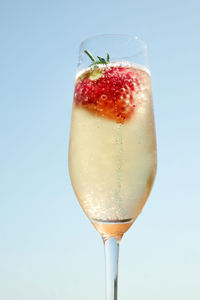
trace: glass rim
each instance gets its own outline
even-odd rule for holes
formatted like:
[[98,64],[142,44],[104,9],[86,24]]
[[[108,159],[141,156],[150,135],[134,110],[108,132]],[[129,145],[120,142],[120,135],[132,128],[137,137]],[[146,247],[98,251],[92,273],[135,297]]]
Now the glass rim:
[[80,43],[79,52],[81,54],[83,48],[85,43],[91,41],[96,38],[107,37],[126,38],[133,39],[131,40],[139,43],[137,44],[140,44],[141,49],[137,52],[132,55],[127,55],[129,56],[115,58],[115,60],[120,59],[129,59],[139,55],[143,53],[144,55],[147,54],[147,43],[142,39],[136,35],[116,33],[109,33],[107,34],[99,34],[91,36],[85,39]]
[[100,37],[125,37],[130,38],[141,43],[142,45],[143,43],[144,49],[147,49],[147,43],[142,39],[136,35],[128,34],[121,34],[115,33],[111,33],[109,34],[101,34],[93,35],[88,37],[83,40],[82,41],[80,44],[80,49],[83,45],[83,44],[93,39]]

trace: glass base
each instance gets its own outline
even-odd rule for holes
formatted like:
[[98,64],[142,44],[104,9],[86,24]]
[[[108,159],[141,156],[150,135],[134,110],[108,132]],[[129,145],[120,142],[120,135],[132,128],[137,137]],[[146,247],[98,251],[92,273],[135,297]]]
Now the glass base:
[[101,235],[104,241],[105,240],[106,240],[113,237],[117,239],[117,240],[121,240],[122,237],[125,232],[130,228],[133,223],[133,220],[131,219],[125,219],[123,220],[112,220],[108,222],[109,221],[97,220],[92,220],[92,224]]

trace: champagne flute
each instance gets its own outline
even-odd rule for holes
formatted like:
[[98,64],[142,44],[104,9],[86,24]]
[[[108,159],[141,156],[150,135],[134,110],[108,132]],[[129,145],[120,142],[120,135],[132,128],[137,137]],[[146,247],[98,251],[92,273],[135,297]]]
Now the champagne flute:
[[150,193],[156,173],[156,143],[153,110],[150,72],[147,66],[147,45],[137,37],[125,35],[98,35],[81,43],[75,87],[72,113],[69,152],[69,168],[71,180],[77,198],[86,215],[97,230],[102,236],[105,248],[106,274],[106,300],[117,300],[117,287],[119,243],[124,233],[129,229],[140,213]]

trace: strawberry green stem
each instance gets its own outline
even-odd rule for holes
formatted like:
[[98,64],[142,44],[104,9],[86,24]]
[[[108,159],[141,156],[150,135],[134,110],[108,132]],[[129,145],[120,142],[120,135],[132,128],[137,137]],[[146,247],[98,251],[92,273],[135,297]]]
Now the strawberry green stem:
[[92,54],[87,50],[84,51],[95,64],[96,62],[96,61]]
[[95,68],[99,68],[98,67],[97,65],[102,64],[107,64],[109,63],[109,59],[110,59],[108,52],[107,55],[106,61],[103,57],[100,56],[97,56],[98,60],[96,60],[92,54],[87,50],[84,50],[84,51],[92,61],[93,63],[91,64],[95,65]]

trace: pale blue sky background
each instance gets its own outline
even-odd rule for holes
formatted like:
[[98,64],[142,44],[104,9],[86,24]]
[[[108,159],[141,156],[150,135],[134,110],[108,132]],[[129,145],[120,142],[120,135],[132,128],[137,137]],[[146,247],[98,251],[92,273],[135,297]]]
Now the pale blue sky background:
[[5,300],[100,300],[104,299],[104,260],[103,245],[100,237],[90,224],[79,206],[72,189],[68,175],[67,158],[70,120],[74,81],[79,45],[81,41],[91,35],[103,33],[121,33],[136,34],[147,42],[152,75],[158,143],[158,172],[153,191],[141,215],[122,241],[120,250],[119,299],[134,300],[200,300],[200,193],[199,189],[200,151],[200,95],[199,91],[200,81],[199,71],[200,65],[200,1],[146,1],[116,0],[104,1],[68,1],[20,0],[16,1],[2,0],[0,4],[0,189],[0,299]]

